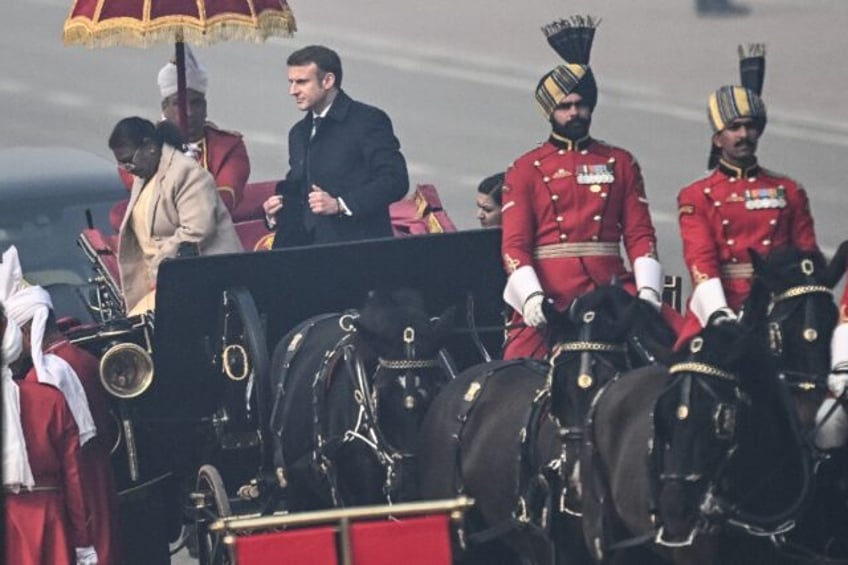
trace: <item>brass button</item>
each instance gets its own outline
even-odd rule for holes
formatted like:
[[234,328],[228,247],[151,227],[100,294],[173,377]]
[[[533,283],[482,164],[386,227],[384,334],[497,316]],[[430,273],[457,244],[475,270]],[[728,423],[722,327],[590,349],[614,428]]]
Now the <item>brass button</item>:
[[769,222],[770,225],[775,225],[777,224],[777,220],[775,219],[771,219]]
[[732,183],[736,182],[736,177],[731,177],[727,180]]
[[722,222],[722,224],[726,226],[730,224],[730,221],[727,219],[723,219]]
[[732,246],[735,244],[735,240],[733,239],[729,239],[726,241],[727,245]]
[[757,178],[758,177],[754,176],[747,179],[749,183],[753,183],[756,182]]
[[560,239],[561,240],[566,240],[567,238],[567,236],[564,232],[562,235],[561,233],[559,237]]
[[616,162],[615,158],[614,157],[610,157],[612,158],[609,158],[608,163],[612,164]]
[[771,245],[771,240],[769,239],[764,239],[762,242],[762,243],[764,246],[768,246]]
[[585,150],[581,150],[580,153],[582,155],[584,155],[588,154],[588,150],[584,149]]
[[564,149],[560,149],[556,152],[560,155],[564,155],[566,152]]
[[719,207],[721,206],[721,202],[717,201],[715,201],[714,204],[715,207]]
[[539,167],[541,165],[540,161],[537,160],[533,162],[533,164],[535,167]]
[[563,216],[557,216],[556,219],[557,222],[562,222],[563,220]]
[[559,195],[555,194],[551,196],[551,200],[555,202],[559,200]]
[[737,263],[738,261],[739,260],[735,257],[732,257],[731,260],[732,263]]
[[598,239],[599,239],[597,235],[593,235],[591,239],[593,240],[591,241],[598,241]]
[[711,188],[709,187],[705,187],[703,190],[704,193],[706,194],[710,194],[711,192]]
[[602,189],[600,185],[598,184],[594,184],[590,186],[590,191],[594,193],[597,193],[601,191]]
[[543,182],[547,184],[548,183],[549,183],[551,179],[550,178],[549,176],[545,176],[544,178],[543,176]]
[[601,220],[601,216],[599,215],[595,215],[593,218],[594,221],[599,221]]
[[603,192],[599,195],[603,198],[607,198],[608,194]]

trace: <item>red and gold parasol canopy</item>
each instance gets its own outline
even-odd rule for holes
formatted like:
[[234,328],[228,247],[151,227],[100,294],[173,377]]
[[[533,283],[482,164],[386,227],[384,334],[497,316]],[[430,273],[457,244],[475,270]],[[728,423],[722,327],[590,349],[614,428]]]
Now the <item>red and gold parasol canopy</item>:
[[296,29],[294,15],[285,0],[75,0],[64,26],[63,40],[66,45],[80,44],[90,47],[103,47],[120,45],[146,47],[159,42],[186,42],[196,45],[204,45],[231,39],[263,41],[270,36],[291,36]]

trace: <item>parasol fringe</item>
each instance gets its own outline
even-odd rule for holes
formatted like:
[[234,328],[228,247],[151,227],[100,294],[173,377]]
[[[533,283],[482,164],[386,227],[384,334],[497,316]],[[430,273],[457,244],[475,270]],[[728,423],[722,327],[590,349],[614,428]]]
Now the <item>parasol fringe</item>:
[[99,47],[128,46],[146,48],[158,43],[177,41],[181,34],[183,41],[200,46],[210,45],[219,41],[234,40],[252,41],[260,44],[273,36],[291,37],[296,30],[296,24],[293,13],[289,10],[285,12],[263,13],[254,18],[243,16],[234,19],[232,14],[218,16],[206,22],[205,30],[199,26],[196,19],[178,16],[161,18],[146,25],[132,18],[116,18],[105,22],[93,23],[87,18],[75,18],[64,23],[63,42],[66,46],[75,45],[83,45],[90,48]]

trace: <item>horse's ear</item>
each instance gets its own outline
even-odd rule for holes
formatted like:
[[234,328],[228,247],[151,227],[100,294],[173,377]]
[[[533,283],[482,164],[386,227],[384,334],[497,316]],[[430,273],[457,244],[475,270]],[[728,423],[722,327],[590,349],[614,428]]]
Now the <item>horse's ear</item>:
[[823,283],[830,288],[833,288],[838,282],[846,271],[846,258],[848,258],[848,240],[841,243],[834,256],[826,268]]
[[751,289],[744,305],[740,323],[748,328],[752,328],[757,324],[765,320],[771,298],[771,292],[767,286],[766,282],[760,277],[755,277],[752,281]]
[[768,266],[766,262],[763,258],[756,250],[752,248],[748,248],[748,252],[751,259],[751,262],[755,273],[760,274],[767,276],[769,271]]

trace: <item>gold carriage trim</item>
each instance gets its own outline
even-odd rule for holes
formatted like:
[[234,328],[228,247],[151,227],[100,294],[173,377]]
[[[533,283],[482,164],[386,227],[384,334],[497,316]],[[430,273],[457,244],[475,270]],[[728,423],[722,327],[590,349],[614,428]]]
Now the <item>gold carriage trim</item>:
[[731,264],[720,265],[720,277],[726,279],[743,279],[752,278],[754,273],[753,264],[751,263],[735,263]]
[[535,249],[533,258],[540,259],[565,258],[573,258],[597,256],[620,256],[619,245],[617,242],[573,242],[571,243],[559,243],[540,246]]

